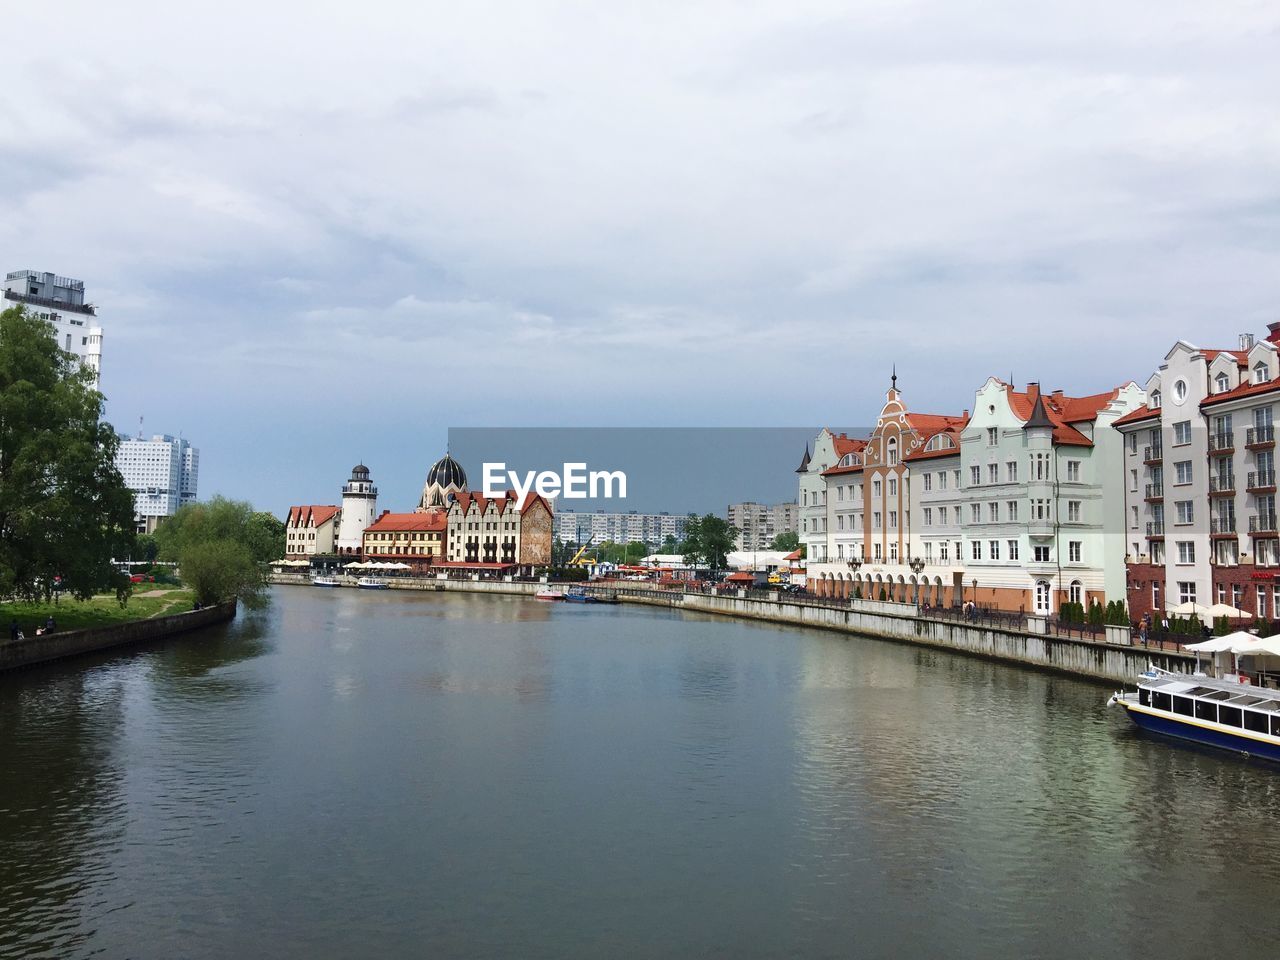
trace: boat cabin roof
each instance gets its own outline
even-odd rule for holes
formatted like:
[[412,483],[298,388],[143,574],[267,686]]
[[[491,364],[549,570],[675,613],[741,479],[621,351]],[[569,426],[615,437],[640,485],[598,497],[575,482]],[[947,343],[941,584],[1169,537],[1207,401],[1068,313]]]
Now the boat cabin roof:
[[1280,691],[1274,694],[1256,688],[1228,682],[1197,678],[1190,681],[1163,677],[1153,680],[1144,679],[1141,686],[1153,691],[1201,698],[1229,705],[1263,711],[1280,711]]

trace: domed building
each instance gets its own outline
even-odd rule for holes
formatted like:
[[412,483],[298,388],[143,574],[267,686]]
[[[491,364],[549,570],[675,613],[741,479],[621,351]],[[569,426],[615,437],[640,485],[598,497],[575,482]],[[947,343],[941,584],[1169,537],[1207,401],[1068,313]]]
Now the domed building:
[[451,497],[467,491],[467,481],[465,472],[459,463],[447,453],[444,457],[434,463],[428,472],[418,511],[448,508]]

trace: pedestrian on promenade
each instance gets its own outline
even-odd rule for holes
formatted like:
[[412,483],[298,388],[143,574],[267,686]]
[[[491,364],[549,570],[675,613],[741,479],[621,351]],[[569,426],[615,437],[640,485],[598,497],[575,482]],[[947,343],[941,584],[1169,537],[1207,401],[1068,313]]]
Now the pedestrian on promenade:
[[45,633],[50,633],[54,631],[56,626],[54,618],[51,613],[45,622]]

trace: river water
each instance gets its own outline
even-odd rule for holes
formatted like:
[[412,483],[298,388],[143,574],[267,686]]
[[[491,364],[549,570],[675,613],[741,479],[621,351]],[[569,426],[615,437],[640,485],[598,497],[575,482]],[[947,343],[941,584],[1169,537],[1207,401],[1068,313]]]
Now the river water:
[[1103,705],[1109,690],[1094,684],[904,645],[651,608],[553,605],[517,598],[277,587],[269,611],[157,647],[0,677],[0,957],[1016,957],[1276,955],[1280,893],[1280,770],[1147,737]]

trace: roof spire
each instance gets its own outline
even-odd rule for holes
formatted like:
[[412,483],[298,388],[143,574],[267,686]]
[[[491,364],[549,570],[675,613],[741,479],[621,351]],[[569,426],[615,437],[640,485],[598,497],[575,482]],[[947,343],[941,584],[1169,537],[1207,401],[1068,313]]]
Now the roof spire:
[[891,387],[895,392],[897,388],[896,361],[893,365],[892,372],[891,381],[892,387]]

